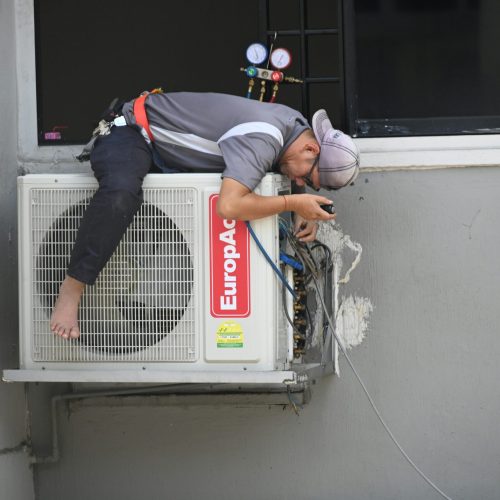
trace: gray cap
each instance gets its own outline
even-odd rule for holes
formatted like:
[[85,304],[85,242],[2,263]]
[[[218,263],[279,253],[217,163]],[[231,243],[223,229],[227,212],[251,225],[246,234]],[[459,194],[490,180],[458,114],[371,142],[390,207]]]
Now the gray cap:
[[351,137],[338,130],[334,129],[328,116],[324,109],[320,109],[312,116],[312,128],[321,148],[318,166],[319,170],[320,185],[325,188],[334,189],[339,189],[349,184],[355,180],[359,172],[359,152],[357,147]]

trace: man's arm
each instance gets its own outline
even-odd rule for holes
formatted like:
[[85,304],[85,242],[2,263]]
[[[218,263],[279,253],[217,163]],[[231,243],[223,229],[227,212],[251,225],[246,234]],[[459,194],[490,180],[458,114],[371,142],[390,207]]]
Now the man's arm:
[[322,196],[307,194],[294,194],[282,196],[260,196],[251,191],[245,186],[236,180],[225,177],[222,182],[217,207],[218,215],[224,219],[253,220],[277,214],[286,211],[291,211],[296,213],[304,219],[309,221],[328,220],[334,219],[336,215],[331,215],[320,208],[320,204],[328,204],[332,201]]

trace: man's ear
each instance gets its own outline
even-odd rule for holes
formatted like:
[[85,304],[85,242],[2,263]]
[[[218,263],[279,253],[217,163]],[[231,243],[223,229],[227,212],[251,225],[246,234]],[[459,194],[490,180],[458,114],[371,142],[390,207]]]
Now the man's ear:
[[317,141],[308,141],[305,145],[303,150],[311,153],[315,155],[318,155],[320,152],[320,147]]

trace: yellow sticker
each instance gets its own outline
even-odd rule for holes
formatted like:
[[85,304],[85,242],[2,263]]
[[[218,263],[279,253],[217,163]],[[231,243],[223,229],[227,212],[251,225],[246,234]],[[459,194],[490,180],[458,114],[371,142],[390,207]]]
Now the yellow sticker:
[[243,348],[243,331],[241,325],[238,323],[230,321],[227,321],[220,324],[217,330],[216,335],[217,348]]

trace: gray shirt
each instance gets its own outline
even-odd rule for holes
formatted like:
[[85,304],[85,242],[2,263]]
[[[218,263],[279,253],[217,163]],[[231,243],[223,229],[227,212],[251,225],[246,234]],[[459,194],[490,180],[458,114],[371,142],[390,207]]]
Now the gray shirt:
[[[154,142],[154,146],[168,167],[184,172],[222,172],[223,177],[232,178],[252,190],[256,187],[267,172],[272,171],[289,145],[303,132],[310,128],[305,118],[298,112],[284,105],[267,103],[226,94],[181,92],[177,93],[151,94],[146,99],[146,111]],[[132,101],[124,104],[123,113],[128,124],[136,125]],[[144,129],[142,134],[150,141]]]

